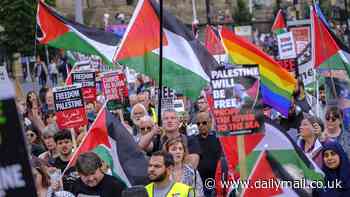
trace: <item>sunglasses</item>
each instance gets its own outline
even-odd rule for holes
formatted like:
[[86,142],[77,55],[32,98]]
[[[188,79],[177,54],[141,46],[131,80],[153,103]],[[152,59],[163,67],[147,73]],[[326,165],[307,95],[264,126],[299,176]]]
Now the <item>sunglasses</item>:
[[152,127],[144,127],[139,129],[142,131],[151,131],[152,129]]
[[333,123],[335,121],[340,117],[336,115],[334,116],[328,116],[327,115],[326,120],[329,121],[331,120]]
[[209,123],[206,121],[202,121],[204,122],[199,122],[195,123],[199,126],[202,125],[207,125]]

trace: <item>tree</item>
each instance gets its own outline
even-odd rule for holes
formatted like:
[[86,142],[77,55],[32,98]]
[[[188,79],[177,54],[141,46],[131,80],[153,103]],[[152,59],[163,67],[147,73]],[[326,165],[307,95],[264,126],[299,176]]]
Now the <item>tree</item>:
[[[28,55],[34,55],[35,39],[36,11],[37,7],[37,0],[0,0],[0,25],[3,26],[5,30],[0,40],[0,46],[6,50],[7,56],[11,57],[14,52],[20,52],[23,56]],[[55,5],[55,0],[46,0],[45,2],[51,5]],[[43,54],[43,46],[38,47],[39,51]]]
[[250,24],[251,22],[252,15],[250,13],[248,7],[247,9],[246,1],[244,0],[237,0],[237,6],[234,12],[233,18],[236,25],[243,25]]
[[322,11],[326,18],[331,18],[332,11],[332,7],[330,1],[319,1],[320,3],[320,7]]

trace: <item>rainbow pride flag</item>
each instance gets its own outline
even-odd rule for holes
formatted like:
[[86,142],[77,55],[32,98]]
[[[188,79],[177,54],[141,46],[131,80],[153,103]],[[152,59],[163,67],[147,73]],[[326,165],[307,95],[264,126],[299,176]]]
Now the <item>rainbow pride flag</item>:
[[283,115],[287,117],[288,115],[288,111],[291,105],[291,98],[296,86],[296,79],[291,75],[283,68],[275,60],[251,43],[245,39],[241,37],[236,35],[227,28],[223,26],[220,32],[222,39],[223,44],[226,51],[234,62],[238,64],[258,64],[260,73],[260,91],[261,91],[264,103],[274,108],[278,111]]

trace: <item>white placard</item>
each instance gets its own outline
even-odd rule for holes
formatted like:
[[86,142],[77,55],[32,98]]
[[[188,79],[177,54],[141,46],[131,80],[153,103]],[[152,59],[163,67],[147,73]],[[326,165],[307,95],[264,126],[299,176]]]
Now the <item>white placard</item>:
[[15,90],[11,81],[8,76],[8,74],[6,68],[4,66],[0,66],[0,99],[2,99],[2,100],[11,98],[15,97]]
[[315,73],[314,69],[312,65],[311,61],[309,61],[304,64],[300,65],[299,66],[299,75],[303,82],[305,86],[306,86],[314,82],[315,80],[315,76],[314,78]]
[[235,26],[234,29],[235,34],[240,36],[244,37],[249,40],[252,41],[252,26],[248,25],[250,26]]
[[279,59],[289,59],[294,58],[296,57],[296,53],[294,41],[293,36],[291,32],[287,32],[282,34],[277,35],[278,46],[279,54]]

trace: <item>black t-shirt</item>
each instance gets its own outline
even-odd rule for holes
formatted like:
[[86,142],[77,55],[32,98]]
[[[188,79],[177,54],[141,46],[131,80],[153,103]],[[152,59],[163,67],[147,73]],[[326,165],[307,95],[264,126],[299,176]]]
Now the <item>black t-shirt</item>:
[[53,161],[52,165],[57,168],[61,170],[62,173],[68,164],[70,162],[68,161],[63,161],[60,157],[56,157]]
[[306,98],[306,97],[305,95],[304,99],[301,100],[297,99],[296,101],[296,105],[297,105],[301,108],[303,112],[308,113],[311,109],[311,107],[308,102]]
[[[183,134],[180,134],[182,138],[182,139],[187,145],[189,154],[197,154],[200,156],[202,152],[201,149],[201,148],[197,139],[196,136],[187,136]],[[152,152],[162,150],[163,146],[167,141],[168,140],[167,136],[163,136],[162,138],[158,137],[153,140],[154,147],[153,148]]]
[[280,122],[280,126],[286,131],[290,129],[298,129],[302,120],[303,120],[303,113],[299,113],[298,115],[289,116],[288,118],[281,118]]
[[214,133],[210,133],[207,138],[204,138],[199,135],[196,136],[199,142],[201,150],[202,150],[202,155],[200,161],[199,160],[198,170],[203,181],[204,181],[208,178],[215,178],[215,173],[218,160],[219,160],[222,153],[222,149],[219,141],[215,135]]
[[81,179],[77,179],[79,180],[73,185],[73,188],[71,192],[77,197],[81,196],[88,197],[117,197],[121,196],[122,192],[125,188],[124,184],[114,177],[105,174],[104,177],[98,185],[94,187],[90,187],[84,184]]

